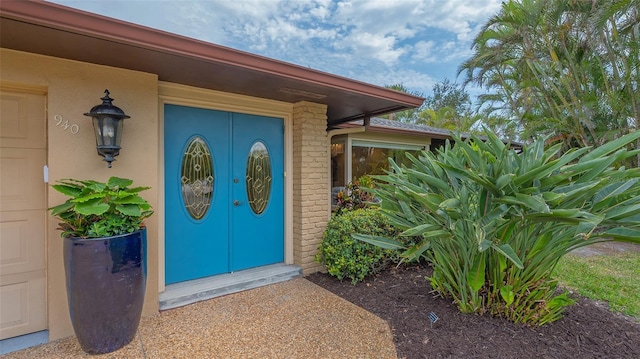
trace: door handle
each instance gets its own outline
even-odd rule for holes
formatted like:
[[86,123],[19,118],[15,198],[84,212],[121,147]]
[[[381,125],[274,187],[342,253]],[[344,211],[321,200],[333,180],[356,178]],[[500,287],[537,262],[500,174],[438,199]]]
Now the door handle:
[[234,200],[233,203],[234,206],[238,206],[240,205],[240,201],[238,200]]

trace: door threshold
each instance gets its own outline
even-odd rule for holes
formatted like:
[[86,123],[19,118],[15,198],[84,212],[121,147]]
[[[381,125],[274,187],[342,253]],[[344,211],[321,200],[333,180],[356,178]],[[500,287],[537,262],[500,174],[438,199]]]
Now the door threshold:
[[49,334],[48,330],[43,330],[45,331],[40,331],[11,338],[0,340],[0,355],[8,354],[9,353],[45,343],[49,342]]
[[160,293],[159,298],[159,304],[160,310],[166,310],[221,296],[280,282],[295,278],[302,275],[302,269],[297,266],[280,263],[229,273],[183,282],[167,285],[164,292]]

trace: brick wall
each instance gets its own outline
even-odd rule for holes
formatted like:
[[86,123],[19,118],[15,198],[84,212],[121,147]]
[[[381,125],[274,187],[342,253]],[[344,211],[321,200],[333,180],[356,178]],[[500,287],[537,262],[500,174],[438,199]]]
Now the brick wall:
[[320,270],[324,268],[313,259],[322,238],[323,232],[328,221],[329,187],[328,149],[326,128],[327,124],[326,105],[317,104],[309,102],[299,102],[294,105],[293,116],[293,247],[294,263],[302,267],[304,274],[309,274]]

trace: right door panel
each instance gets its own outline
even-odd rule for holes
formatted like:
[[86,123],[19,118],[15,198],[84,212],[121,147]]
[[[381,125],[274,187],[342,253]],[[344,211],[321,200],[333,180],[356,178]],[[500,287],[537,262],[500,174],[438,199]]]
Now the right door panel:
[[[234,206],[232,215],[231,266],[233,271],[275,263],[283,262],[284,258],[284,140],[283,119],[241,114],[235,114],[233,120],[233,197],[238,205]],[[254,202],[252,207],[250,200]]]

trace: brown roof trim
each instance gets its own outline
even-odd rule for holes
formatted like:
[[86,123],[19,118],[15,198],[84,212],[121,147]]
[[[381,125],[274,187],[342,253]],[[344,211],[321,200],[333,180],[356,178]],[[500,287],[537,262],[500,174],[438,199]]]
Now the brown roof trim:
[[[361,95],[385,100],[386,107],[377,109],[373,115],[420,106],[424,99],[419,97],[316,70],[217,45],[122,21],[43,1],[0,1],[0,16],[4,18],[104,40],[112,42],[215,64],[221,64],[289,79],[309,85],[314,85],[346,91],[357,96]],[[349,116],[349,120],[363,117],[363,113]],[[389,101],[394,102],[395,106],[388,106]]]

